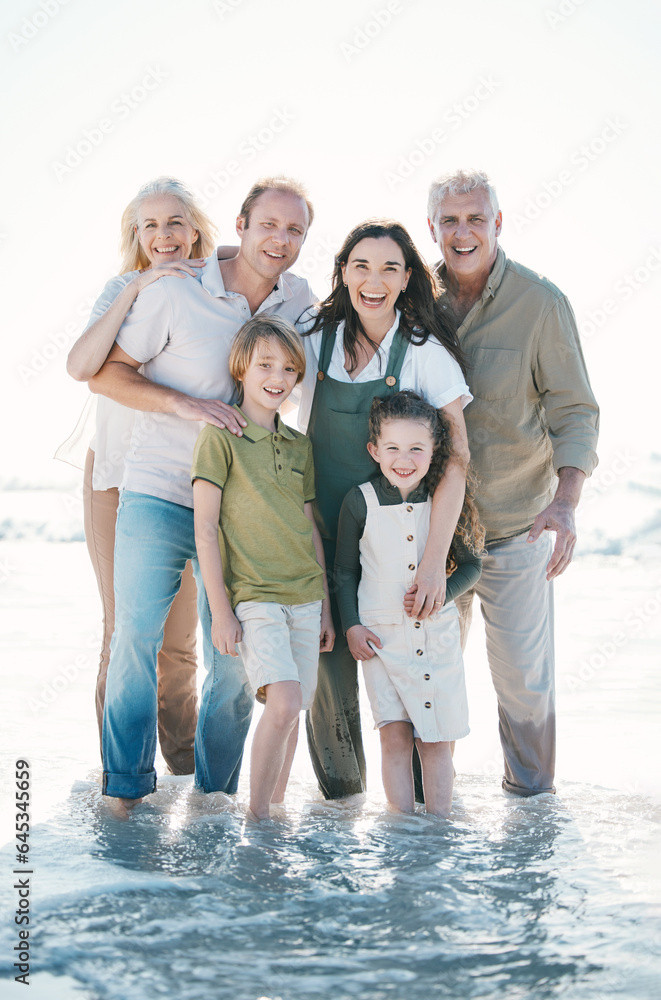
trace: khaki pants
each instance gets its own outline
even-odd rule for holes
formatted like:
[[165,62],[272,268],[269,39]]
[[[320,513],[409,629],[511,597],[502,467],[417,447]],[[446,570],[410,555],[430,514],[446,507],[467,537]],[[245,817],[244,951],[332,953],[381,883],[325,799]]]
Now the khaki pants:
[[500,739],[504,751],[505,772],[502,785],[505,790],[524,796],[554,791],[555,735],[553,604],[553,586],[544,578],[552,547],[552,538],[547,531],[534,543],[527,543],[527,532],[503,542],[491,545],[483,562],[482,575],[472,590],[457,598],[464,645],[471,624],[473,596],[478,596],[485,625],[488,660],[498,701]]
[[[196,662],[197,590],[190,561],[183,575],[180,589],[173,602],[166,622],[162,647],[158,656],[158,735],[163,756],[173,774],[194,773],[194,742],[197,714]],[[103,636],[96,690],[96,710],[100,736],[102,732],[106,682],[111,640],[114,629],[115,606],[113,580],[115,529],[119,491],[114,488],[104,491],[92,490],[94,452],[90,450],[87,456],[84,477],[84,524],[86,541],[97,580],[103,608]]]

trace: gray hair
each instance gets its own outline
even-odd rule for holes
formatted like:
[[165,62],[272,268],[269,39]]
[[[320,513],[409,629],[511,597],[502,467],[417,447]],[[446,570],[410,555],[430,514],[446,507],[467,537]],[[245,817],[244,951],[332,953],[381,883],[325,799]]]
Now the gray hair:
[[456,171],[442,175],[431,183],[429,191],[427,211],[428,217],[432,222],[442,202],[446,197],[461,194],[467,194],[476,189],[483,189],[488,195],[495,216],[500,211],[496,192],[487,174],[483,171],[472,169],[465,170],[461,169]]

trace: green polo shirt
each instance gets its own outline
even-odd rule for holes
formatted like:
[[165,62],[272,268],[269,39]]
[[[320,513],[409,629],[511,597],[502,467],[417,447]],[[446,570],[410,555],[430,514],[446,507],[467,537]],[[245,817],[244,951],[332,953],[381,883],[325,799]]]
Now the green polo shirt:
[[[566,296],[550,281],[506,257],[501,247],[481,296],[460,325],[457,336],[469,362],[468,381],[474,398],[464,411],[472,463],[479,482],[476,499],[488,543],[512,537],[529,529],[537,515],[549,504],[555,492],[557,471],[564,466],[575,467],[590,476],[597,463],[598,408],[589,382],[574,315]],[[437,272],[443,287],[447,268],[442,263]],[[442,291],[441,305],[447,308]]]
[[307,437],[285,425],[277,413],[275,433],[253,423],[235,406],[248,422],[241,437],[207,424],[197,439],[193,457],[192,480],[199,478],[209,481],[222,490],[219,539],[225,582],[233,608],[241,601],[275,602],[287,605],[302,604],[323,599],[323,572],[317,561],[312,536],[312,524],[304,512],[304,504],[315,499],[314,474],[311,443]]

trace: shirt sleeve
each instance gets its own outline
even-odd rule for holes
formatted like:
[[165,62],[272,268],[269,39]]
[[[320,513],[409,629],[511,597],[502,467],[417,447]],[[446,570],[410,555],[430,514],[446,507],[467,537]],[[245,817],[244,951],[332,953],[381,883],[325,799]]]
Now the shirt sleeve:
[[115,276],[108,281],[94,304],[87,324],[85,328],[87,330],[100,316],[104,314],[122,290],[139,272],[133,271],[124,274]]
[[436,408],[441,408],[457,399],[461,399],[462,409],[466,407],[473,397],[465,380],[460,366],[443,345],[431,337],[424,344],[417,346],[413,345],[408,349],[412,352],[414,385],[406,386],[419,392]]
[[198,479],[203,479],[217,486],[222,490],[226,483],[232,461],[232,454],[231,445],[227,437],[228,432],[207,423],[198,436],[194,450],[191,474],[191,481]]
[[359,546],[366,522],[367,508],[363,492],[355,486],[347,495],[343,502],[339,517],[335,565],[333,582],[343,630],[344,634],[354,625],[361,624],[359,615],[357,594],[361,573]]
[[555,471],[567,466],[575,467],[589,476],[597,465],[596,445],[598,436],[599,412],[590,384],[573,311],[566,297],[562,296],[554,302],[541,324],[536,361],[533,366],[533,376],[545,411],[549,436],[553,450],[553,462]]
[[160,354],[168,342],[172,325],[172,308],[165,280],[160,280],[151,284],[140,292],[120,328],[116,341],[119,347],[135,360],[143,364]]
[[472,588],[479,579],[482,571],[482,561],[480,557],[473,554],[464,543],[460,536],[455,536],[452,543],[457,565],[454,571],[447,580],[445,604],[447,604]]

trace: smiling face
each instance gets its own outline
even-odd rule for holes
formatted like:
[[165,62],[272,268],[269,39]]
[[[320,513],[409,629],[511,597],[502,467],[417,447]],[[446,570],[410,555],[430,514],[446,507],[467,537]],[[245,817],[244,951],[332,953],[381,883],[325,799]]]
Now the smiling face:
[[434,442],[429,425],[425,422],[406,418],[383,421],[376,445],[371,442],[367,445],[369,453],[379,465],[383,474],[391,484],[399,489],[404,500],[420,484],[428,472],[433,454]]
[[308,212],[304,199],[292,193],[269,188],[257,198],[251,208],[248,220],[241,216],[237,220],[237,232],[241,240],[240,257],[262,279],[275,281],[279,275],[290,268],[296,260],[302,247],[308,227]]
[[447,268],[460,284],[464,280],[486,279],[493,266],[497,251],[497,240],[502,228],[502,212],[494,213],[488,194],[484,189],[478,188],[468,193],[449,196],[442,201],[436,212],[434,220],[428,220],[432,237],[441,250]]
[[395,303],[410,278],[411,270],[406,268],[402,250],[391,237],[374,238],[368,237],[357,243],[350,253],[347,262],[342,268],[343,280],[347,286],[352,304],[367,332],[373,331],[386,333],[395,320]]
[[241,380],[243,395],[241,406],[246,415],[258,425],[273,428],[275,413],[283,401],[288,398],[299,378],[299,370],[294,361],[286,352],[282,344],[273,336],[267,339],[258,340],[247,368]]
[[183,204],[172,194],[158,194],[147,197],[143,200],[138,211],[138,224],[135,230],[142,248],[152,264],[186,259],[190,257],[193,245],[198,237],[198,231],[188,222]]

